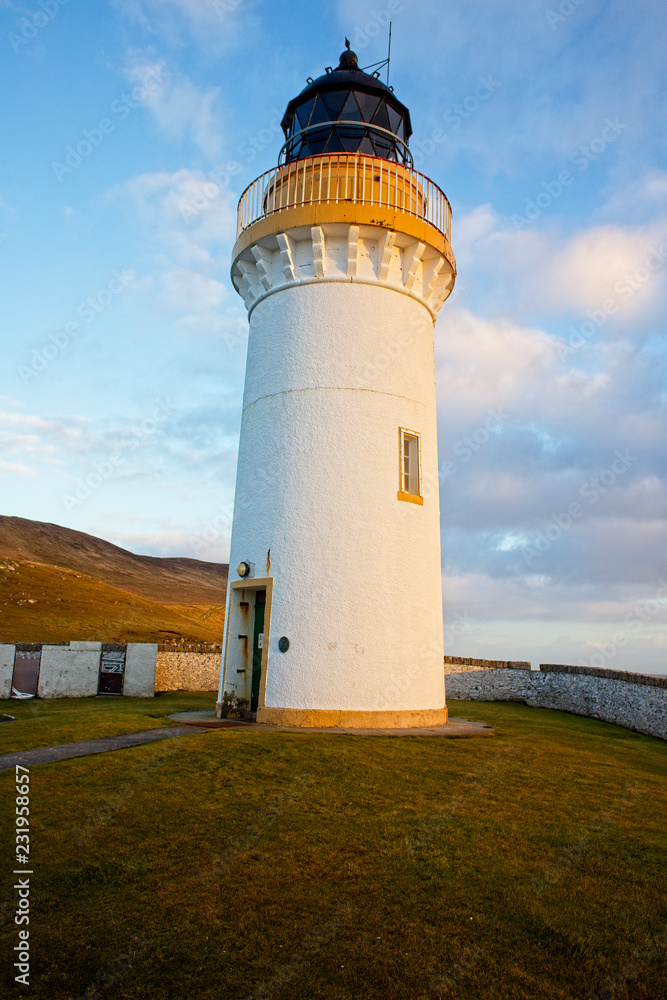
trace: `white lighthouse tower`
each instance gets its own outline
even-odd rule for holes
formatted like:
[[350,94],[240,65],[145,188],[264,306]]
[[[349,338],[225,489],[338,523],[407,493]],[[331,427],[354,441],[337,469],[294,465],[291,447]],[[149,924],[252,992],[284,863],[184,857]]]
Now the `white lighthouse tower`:
[[312,82],[288,105],[282,124],[287,139],[276,167],[254,181],[241,196],[231,278],[247,307],[250,325],[231,546],[230,577],[218,711],[235,698],[257,713],[257,721],[302,726],[405,727],[441,724],[448,720],[445,706],[433,326],[439,310],[454,286],[455,263],[450,244],[450,206],[441,189],[411,166],[409,111],[378,78],[359,69],[355,53],[345,50],[338,66]]

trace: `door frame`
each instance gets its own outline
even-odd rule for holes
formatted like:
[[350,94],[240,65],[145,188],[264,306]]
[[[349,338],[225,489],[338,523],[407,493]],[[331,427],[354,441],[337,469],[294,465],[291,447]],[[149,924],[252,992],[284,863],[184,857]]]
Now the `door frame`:
[[[264,633],[261,662],[261,672],[258,702],[258,710],[265,707],[266,689],[268,667],[273,577],[252,578],[235,581],[230,584],[230,597],[228,613],[228,620],[225,624],[226,630],[226,638],[223,671],[223,694],[226,689],[228,671],[236,670],[233,661],[233,653],[230,657],[230,645],[234,640],[240,620],[240,602],[244,600],[243,591],[253,592],[259,589],[266,590]],[[247,680],[248,703],[250,706],[252,674],[252,656],[250,662],[250,676]],[[248,635],[254,635],[254,599],[252,609],[252,622],[248,621]],[[229,680],[236,686],[237,678],[235,673]]]
[[[252,648],[250,682],[250,711],[257,711],[259,704],[259,689],[261,685],[264,630],[266,615],[266,588],[256,588],[254,592],[255,596],[253,625],[252,632]],[[260,633],[262,637],[262,645],[257,647],[258,654],[257,661],[258,673],[256,694],[257,704],[253,709],[253,698],[255,693],[256,661],[256,650],[255,643],[259,641]],[[264,599],[258,604],[258,598],[262,594]],[[260,617],[261,619],[261,632],[259,631]],[[257,613],[261,607],[261,616]]]
[[[100,659],[98,669],[98,678],[97,697],[122,697],[124,693],[125,672],[127,659],[127,643],[102,643],[100,653]],[[103,671],[102,667],[104,660],[104,655],[109,652],[124,652],[123,665],[123,669],[119,673],[121,677],[120,692],[102,692],[100,689],[102,674],[107,672]]]
[[[12,672],[10,686],[10,699],[21,700],[26,700],[39,697],[39,685],[41,669],[41,662],[43,654],[43,643],[16,643],[14,647],[14,657],[12,665]],[[39,661],[37,669],[37,675],[34,694],[28,694],[21,692],[17,695],[12,694],[15,690],[14,681],[14,674],[16,667],[16,657],[26,653],[39,653]]]

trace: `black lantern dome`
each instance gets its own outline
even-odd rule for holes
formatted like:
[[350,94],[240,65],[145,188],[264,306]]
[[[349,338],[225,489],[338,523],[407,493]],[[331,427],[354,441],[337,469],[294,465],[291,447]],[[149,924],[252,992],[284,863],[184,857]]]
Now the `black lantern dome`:
[[308,83],[307,87],[289,103],[281,124],[286,137],[283,153],[286,161],[330,153],[359,153],[411,164],[412,160],[407,143],[412,131],[409,111],[395,96],[392,90],[377,77],[359,69],[357,56],[350,49],[346,38],[346,49],[342,54],[337,68],[328,70],[324,75]]

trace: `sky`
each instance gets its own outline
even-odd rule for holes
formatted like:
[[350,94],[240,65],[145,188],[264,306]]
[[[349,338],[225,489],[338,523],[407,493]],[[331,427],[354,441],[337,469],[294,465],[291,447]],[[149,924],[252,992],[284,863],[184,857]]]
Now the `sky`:
[[667,7],[659,0],[336,0],[279,4],[258,0],[0,0],[0,70],[3,155],[0,170],[0,512],[88,531],[138,553],[225,561],[228,556],[247,335],[246,311],[228,279],[237,200],[247,184],[276,164],[282,140],[279,122],[289,100],[337,60],[347,35],[363,67],[386,57],[388,21],[393,22],[391,84],[412,113],[414,165],[442,187],[451,202],[458,281],[435,326],[445,643],[451,655],[567,663],[667,674],[667,146],[665,95]]

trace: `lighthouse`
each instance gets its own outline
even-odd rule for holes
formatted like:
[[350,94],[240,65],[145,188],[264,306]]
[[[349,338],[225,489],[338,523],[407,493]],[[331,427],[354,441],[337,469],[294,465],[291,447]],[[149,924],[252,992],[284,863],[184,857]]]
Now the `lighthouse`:
[[456,279],[449,202],[438,186],[414,168],[408,142],[412,131],[409,111],[376,73],[363,72],[348,42],[338,65],[312,81],[289,103],[282,122],[286,140],[275,167],[252,182],[240,198],[231,276],[249,314],[249,334],[237,472],[218,716],[231,704],[256,712],[257,722],[309,727],[398,728],[444,724],[448,718],[445,703],[433,324]]

